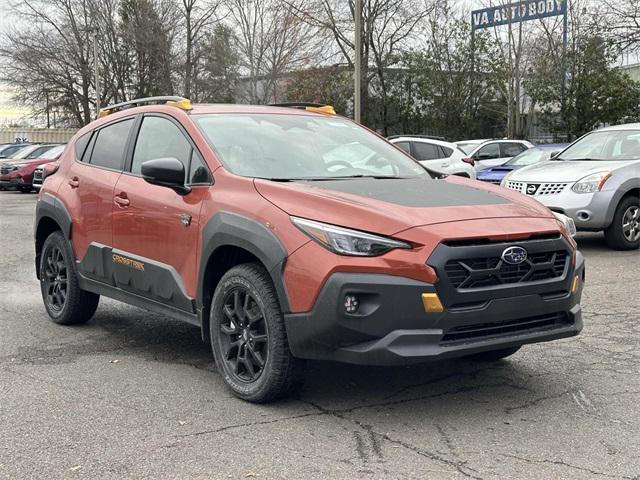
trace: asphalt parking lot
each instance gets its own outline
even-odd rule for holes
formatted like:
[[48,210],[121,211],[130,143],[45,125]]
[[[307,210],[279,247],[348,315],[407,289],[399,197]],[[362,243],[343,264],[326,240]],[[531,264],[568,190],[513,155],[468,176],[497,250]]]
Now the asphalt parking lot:
[[232,397],[217,374],[208,348],[200,342],[199,329],[104,298],[94,319],[83,327],[60,327],[47,320],[33,266],[32,224],[36,195],[0,191],[0,478],[201,479],[235,478],[294,479],[369,478],[373,479],[640,478],[640,252],[610,252],[600,234],[581,234],[578,241],[587,261],[587,285],[583,298],[585,329],[581,337],[526,347],[506,361],[480,365],[462,360],[404,368],[377,368],[311,363],[307,383],[298,398],[268,406],[251,405]]

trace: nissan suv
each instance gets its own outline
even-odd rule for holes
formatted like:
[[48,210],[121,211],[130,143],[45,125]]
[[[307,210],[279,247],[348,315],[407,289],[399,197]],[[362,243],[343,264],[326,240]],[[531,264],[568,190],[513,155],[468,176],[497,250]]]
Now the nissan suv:
[[288,104],[283,106],[195,105],[180,97],[155,97],[107,107],[96,121],[81,129],[69,143],[56,167],[48,168],[37,203],[35,227],[35,263],[45,307],[50,319],[59,324],[81,324],[91,319],[102,295],[197,325],[205,342],[209,343],[222,377],[236,396],[249,401],[266,402],[285,396],[301,384],[306,360],[329,360],[367,365],[398,365],[459,357],[494,361],[513,354],[523,345],[578,335],[582,327],[580,300],[584,279],[584,261],[573,240],[573,222],[517,192],[455,176],[438,181],[406,153],[351,120],[335,115],[331,107],[311,104]]

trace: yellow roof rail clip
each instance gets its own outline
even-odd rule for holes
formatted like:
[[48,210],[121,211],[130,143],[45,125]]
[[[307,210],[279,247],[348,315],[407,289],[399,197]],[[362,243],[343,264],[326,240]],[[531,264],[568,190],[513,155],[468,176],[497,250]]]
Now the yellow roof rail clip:
[[166,105],[176,107],[186,111],[189,111],[193,109],[192,103],[189,99],[183,98],[185,99],[177,100],[171,100],[166,102]]

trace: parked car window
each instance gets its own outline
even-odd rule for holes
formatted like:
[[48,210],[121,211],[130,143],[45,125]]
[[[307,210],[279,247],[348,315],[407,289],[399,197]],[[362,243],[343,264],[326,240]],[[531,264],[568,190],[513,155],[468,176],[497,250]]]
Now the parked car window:
[[443,146],[440,145],[439,148],[441,150],[443,157],[441,158],[446,158],[451,157],[451,156],[453,153],[453,149]]
[[83,135],[76,140],[74,148],[75,148],[75,153],[77,161],[82,161],[82,158],[92,137],[92,131]]
[[397,142],[393,144],[398,147],[404,151],[409,154],[411,154],[410,145],[410,143],[408,142]]
[[623,130],[619,131],[604,131],[594,132],[582,138],[562,152],[563,153],[554,160],[635,160],[640,159],[640,130]]
[[117,170],[123,168],[125,149],[128,136],[133,123],[133,119],[128,119],[115,123],[102,128],[97,132],[97,136],[91,153],[90,164],[94,165]]
[[188,177],[189,179],[188,184],[211,184],[211,176],[209,170],[202,159],[202,158],[194,149],[192,156]]
[[152,116],[144,118],[138,136],[135,147],[131,169],[132,173],[140,174],[141,170],[141,164],[146,161],[154,159],[171,157],[180,160],[185,167],[185,172],[188,168],[192,149],[191,145],[177,126],[169,120],[161,117]]
[[435,159],[442,158],[442,155],[438,147],[438,146],[428,143],[420,142],[413,142],[414,156],[417,160],[431,160]]
[[55,145],[47,145],[39,147],[38,147],[34,149],[34,150],[24,157],[22,158],[27,159],[35,159],[48,152],[57,146]]
[[513,157],[521,153],[526,150],[525,145],[518,143],[502,143],[501,145],[502,153],[502,157]]
[[3,149],[0,155],[1,158],[8,158],[17,153],[21,150],[26,148],[29,145],[13,145]]
[[39,159],[51,159],[55,158],[63,152],[66,147],[66,145],[59,145],[46,151],[38,156]]
[[499,144],[494,143],[492,144],[486,145],[479,149],[475,156],[478,160],[494,159],[501,158],[501,156]]

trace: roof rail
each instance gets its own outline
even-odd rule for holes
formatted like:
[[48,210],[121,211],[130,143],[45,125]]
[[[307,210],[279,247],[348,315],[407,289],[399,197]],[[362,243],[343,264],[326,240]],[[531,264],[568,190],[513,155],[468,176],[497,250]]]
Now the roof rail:
[[117,111],[144,105],[165,104],[186,110],[190,110],[193,108],[190,100],[186,98],[178,96],[157,96],[153,97],[149,97],[132,100],[108,106],[100,109],[98,117],[101,118]]
[[268,106],[281,107],[294,108],[317,112],[321,113],[334,115],[336,114],[335,109],[331,105],[315,103],[307,102],[288,102],[284,103],[271,104]]

